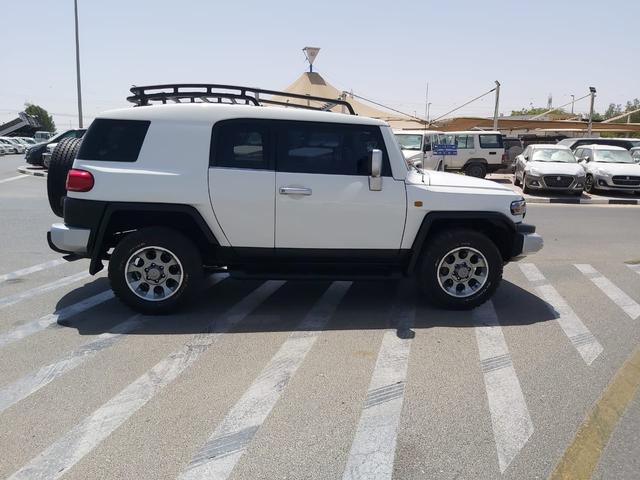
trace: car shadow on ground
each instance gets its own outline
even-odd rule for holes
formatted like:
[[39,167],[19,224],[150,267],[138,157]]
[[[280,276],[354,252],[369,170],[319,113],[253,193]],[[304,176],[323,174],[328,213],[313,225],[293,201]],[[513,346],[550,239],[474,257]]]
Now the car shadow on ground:
[[[370,330],[395,328],[401,338],[412,338],[414,329],[449,328],[467,328],[479,326],[472,311],[451,311],[434,307],[424,299],[412,280],[354,281],[323,330]],[[231,308],[264,285],[265,281],[249,280],[237,280],[228,278],[213,287],[203,290],[197,298],[178,313],[156,316],[141,316],[142,326],[127,335],[181,335],[226,332],[227,313],[237,313]],[[287,332],[309,329],[300,323],[330,286],[330,281],[288,281],[232,328],[228,334],[272,332]],[[523,326],[551,320],[557,317],[543,300],[514,284],[504,280],[492,299],[501,326]],[[76,329],[80,335],[94,335],[117,331],[117,326],[136,314],[114,298],[101,306],[65,319],[57,323],[62,327]],[[414,323],[409,329],[403,312],[410,312],[415,307]],[[77,302],[78,294],[74,291],[61,299],[58,305],[69,305],[67,297],[73,296]]]

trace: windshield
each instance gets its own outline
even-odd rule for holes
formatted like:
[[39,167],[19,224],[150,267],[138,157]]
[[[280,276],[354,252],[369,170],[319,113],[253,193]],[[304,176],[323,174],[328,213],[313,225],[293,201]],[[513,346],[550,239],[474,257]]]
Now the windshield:
[[420,150],[422,145],[422,135],[418,134],[396,134],[395,136],[402,150]]
[[535,149],[533,153],[532,161],[551,162],[572,163],[576,163],[576,159],[574,155],[568,150],[553,149]]
[[594,150],[594,159],[596,162],[609,163],[635,163],[628,150]]

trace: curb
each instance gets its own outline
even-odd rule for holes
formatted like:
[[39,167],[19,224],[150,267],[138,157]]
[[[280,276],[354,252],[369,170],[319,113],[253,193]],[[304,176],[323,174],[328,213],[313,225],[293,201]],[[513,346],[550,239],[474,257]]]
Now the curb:
[[599,199],[601,198],[593,199],[571,198],[545,198],[531,197],[525,194],[524,198],[528,204],[575,204],[608,205],[640,205],[640,200],[632,199]]
[[29,167],[23,166],[19,167],[18,167],[17,171],[22,174],[35,176],[40,177],[47,177],[47,172],[43,169],[39,169],[37,170]]

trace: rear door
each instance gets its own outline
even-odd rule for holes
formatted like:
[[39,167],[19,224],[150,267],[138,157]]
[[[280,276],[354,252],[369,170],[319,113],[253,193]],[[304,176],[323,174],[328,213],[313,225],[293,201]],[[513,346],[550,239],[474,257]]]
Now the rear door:
[[209,193],[215,216],[232,247],[274,248],[274,191],[275,173],[273,165],[272,131],[271,122],[259,120],[240,119],[220,122],[214,126],[213,131],[209,172]]
[[[385,145],[378,126],[304,122],[281,122],[278,131],[276,189],[276,225],[275,244],[277,249],[350,250],[384,250],[396,252],[400,248],[406,213],[406,197],[404,181],[393,180]],[[373,192],[369,187],[369,154],[372,149],[383,150],[382,190]]]

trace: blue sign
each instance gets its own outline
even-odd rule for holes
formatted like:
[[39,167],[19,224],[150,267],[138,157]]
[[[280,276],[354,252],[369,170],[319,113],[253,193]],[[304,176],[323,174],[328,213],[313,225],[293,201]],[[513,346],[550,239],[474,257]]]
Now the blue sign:
[[433,153],[436,155],[457,155],[457,147],[456,145],[444,144],[434,144],[433,147]]

